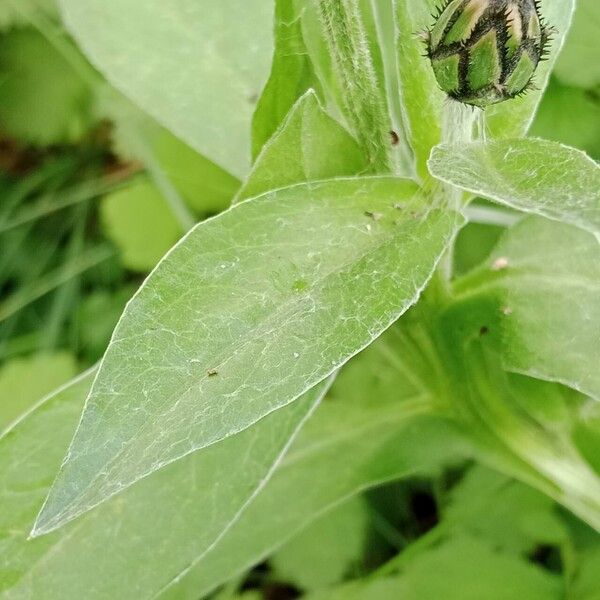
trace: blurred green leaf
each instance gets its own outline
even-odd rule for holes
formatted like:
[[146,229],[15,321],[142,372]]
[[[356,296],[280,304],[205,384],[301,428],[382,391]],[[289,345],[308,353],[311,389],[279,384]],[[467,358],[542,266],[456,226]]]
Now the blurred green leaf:
[[308,600],[387,600],[391,598],[400,598],[406,600],[472,600],[558,600],[564,597],[560,578],[518,558],[502,554],[484,542],[464,536],[443,543],[425,553],[421,553],[407,563],[398,576],[362,582],[351,583],[336,589],[316,592],[307,596]]
[[484,143],[478,142],[459,146],[441,145],[434,149],[428,164],[433,175],[439,179],[473,193],[514,208],[578,226],[600,236],[600,167],[581,151],[553,142],[536,139],[501,140]]
[[570,593],[574,600],[600,600],[600,547],[596,547],[583,552],[578,567]]
[[77,373],[77,365],[75,357],[69,352],[64,351],[50,353],[38,354],[25,358],[14,358],[4,363],[0,370],[0,432],[31,407],[35,402],[54,389],[72,378]]
[[598,33],[600,29],[600,4],[595,0],[578,0],[573,22],[564,47],[558,60],[554,71],[556,75],[563,83],[584,88],[590,88],[600,84],[600,49],[598,45]]
[[596,160],[600,159],[600,96],[596,93],[578,88],[564,86],[557,79],[553,78],[543,97],[530,132],[532,136],[537,136],[563,143],[583,150]]
[[169,250],[182,234],[181,227],[166,201],[153,184],[143,179],[139,179],[129,186],[105,196],[102,201],[100,211],[102,226],[105,233],[119,248],[123,264],[131,270],[142,272],[149,272],[164,254]]
[[3,485],[0,494],[0,595],[16,599],[43,598],[47,600],[127,598],[151,598],[174,577],[184,572],[196,558],[206,553],[238,518],[252,498],[264,485],[289,442],[326,389],[328,382],[319,385],[294,404],[263,419],[259,424],[200,453],[193,454],[131,488],[123,495],[59,533],[32,540],[27,539],[33,520],[50,485],[93,379],[93,371],[48,399],[0,439],[0,467],[3,474]]
[[484,540],[503,552],[524,556],[533,551],[538,544],[560,545],[568,536],[567,528],[560,519],[553,500],[540,492],[520,482],[483,467],[476,466],[467,472],[462,481],[452,490],[449,507],[444,513],[444,521],[454,531]]
[[193,0],[152,0],[141,3],[137,0],[59,0],[65,22],[91,61],[113,85],[176,135],[200,153],[237,177],[244,177],[250,166],[250,123],[255,102],[267,77],[273,48],[272,33],[273,8],[271,0],[248,0],[241,5],[237,0],[221,0],[217,3]]
[[0,30],[7,29],[17,26],[29,25],[30,22],[27,16],[32,13],[40,13],[49,18],[58,19],[58,13],[56,5],[56,0],[0,0]]
[[37,31],[28,28],[14,30],[0,37],[0,129],[7,134],[31,143],[46,144],[75,141],[84,133],[91,123],[91,95],[86,83],[82,81],[69,62]]
[[366,541],[368,522],[368,513],[364,502],[359,498],[353,498],[317,520],[290,540],[273,555],[270,562],[279,578],[290,583],[303,590],[311,590],[332,585],[337,583],[359,566]]
[[445,95],[438,87],[429,61],[424,58],[425,44],[416,34],[429,28],[433,21],[433,15],[438,4],[437,0],[410,0],[396,3],[398,69],[403,109],[408,138],[415,156],[417,172],[424,179],[428,174],[426,163],[432,147],[441,142],[441,126],[443,105],[446,99]]

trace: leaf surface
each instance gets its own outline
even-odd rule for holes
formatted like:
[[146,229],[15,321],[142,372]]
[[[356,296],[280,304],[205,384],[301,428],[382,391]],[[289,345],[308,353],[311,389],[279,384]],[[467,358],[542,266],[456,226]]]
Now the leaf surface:
[[4,481],[0,495],[0,597],[14,599],[62,599],[150,598],[176,574],[184,571],[191,562],[209,550],[233,523],[268,479],[291,439],[327,389],[329,381],[320,384],[292,405],[267,417],[255,426],[202,452],[191,455],[132,487],[124,494],[58,532],[32,540],[27,539],[31,524],[49,487],[92,381],[93,374],[89,373],[43,403],[0,439],[0,463]]
[[537,139],[503,140],[458,146],[442,145],[434,149],[428,164],[433,175],[443,181],[511,207],[575,225],[600,236],[600,167],[581,151],[553,142]]
[[141,3],[136,0],[61,0],[60,4],[65,22],[91,61],[113,85],[193,148],[237,177],[245,176],[250,166],[250,123],[256,100],[267,77],[273,48],[272,31],[273,9],[271,0],[221,0],[217,3],[193,0],[151,0]]

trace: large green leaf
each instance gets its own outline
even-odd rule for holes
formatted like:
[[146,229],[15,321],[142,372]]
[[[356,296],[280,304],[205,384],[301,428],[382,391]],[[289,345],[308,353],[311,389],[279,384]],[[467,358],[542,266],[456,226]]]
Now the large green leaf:
[[458,216],[443,209],[428,208],[412,182],[386,177],[339,179],[284,188],[245,202],[195,227],[163,260],[128,305],[102,363],[66,461],[36,525],[36,533],[48,532],[160,467],[241,430],[304,393],[368,344],[415,302],[456,228]]
[[65,22],[91,61],[113,85],[188,144],[217,164],[238,177],[246,175],[250,162],[250,124],[254,105],[268,74],[273,45],[272,36],[273,9],[271,0],[247,0],[241,4],[236,0],[221,0],[217,3],[200,0],[59,0]]
[[572,224],[600,235],[600,167],[581,151],[550,141],[535,139],[503,140],[457,146],[443,145],[435,148],[428,163],[431,171],[435,177],[476,194],[515,208]]
[[59,532],[33,540],[26,539],[32,523],[57,469],[94,375],[89,373],[43,403],[0,439],[0,470],[4,474],[0,497],[0,597],[15,599],[67,599],[152,598],[159,589],[215,544],[264,485],[293,436],[327,388],[328,382],[319,385],[294,404],[263,419],[259,424],[200,453],[193,454],[132,487],[127,492]]
[[[475,305],[483,295],[496,298],[492,305],[497,312],[492,317],[493,323],[481,322],[488,325],[492,336],[498,335],[504,365],[511,370],[544,379],[561,382],[600,400],[600,371],[597,366],[600,349],[600,305],[598,301],[600,274],[600,248],[594,236],[570,226],[531,216],[507,231],[486,264],[456,282],[455,290],[461,300],[469,303],[471,314],[476,314]],[[480,303],[480,311],[488,307]]]

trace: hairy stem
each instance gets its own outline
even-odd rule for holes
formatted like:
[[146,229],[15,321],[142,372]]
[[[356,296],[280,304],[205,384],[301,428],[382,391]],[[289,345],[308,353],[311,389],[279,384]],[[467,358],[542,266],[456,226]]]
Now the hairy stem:
[[370,51],[365,27],[357,0],[317,0],[323,31],[334,65],[335,71],[340,83],[340,87],[344,92],[342,109],[353,132],[369,159],[373,172],[387,172],[391,171],[390,142],[390,125],[384,102],[379,89],[376,72]]

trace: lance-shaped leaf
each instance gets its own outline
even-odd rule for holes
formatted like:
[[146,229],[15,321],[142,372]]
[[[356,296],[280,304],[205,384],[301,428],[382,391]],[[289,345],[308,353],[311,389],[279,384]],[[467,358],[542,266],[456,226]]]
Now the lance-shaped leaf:
[[523,139],[519,140],[502,140],[457,146],[442,145],[434,149],[428,164],[433,175],[443,181],[511,207],[575,225],[596,234],[600,235],[600,167],[583,152],[557,143],[538,139]]
[[354,138],[322,109],[314,91],[310,90],[295,103],[281,127],[263,148],[257,159],[251,174],[236,196],[237,201],[253,197],[277,188],[299,183],[342,176],[356,175],[367,170],[367,162]]
[[250,164],[250,125],[255,102],[268,76],[273,47],[272,32],[273,8],[272,0],[220,0],[216,3],[204,0],[60,0],[63,16],[67,25],[91,61],[114,86],[197,151],[238,177],[245,176]]
[[292,186],[249,200],[197,226],[163,259],[127,307],[104,358],[67,457],[37,523],[35,534],[48,532],[166,464],[238,432],[304,393],[376,338],[417,299],[456,228],[459,217],[449,210],[429,207],[412,182],[384,177],[340,179]]
[[297,99],[309,89],[319,87],[319,82],[315,73],[303,38],[302,27],[302,16],[307,4],[302,0],[275,0],[275,50],[269,79],[257,104],[252,123],[252,155],[254,159],[279,127]]
[[0,597],[16,599],[50,598],[63,599],[152,598],[158,590],[210,549],[235,521],[264,485],[295,434],[327,389],[329,381],[319,384],[295,403],[267,417],[255,426],[200,453],[191,455],[132,487],[125,494],[58,532],[32,540],[26,539],[31,525],[49,487],[92,381],[92,374],[87,374],[45,401],[0,439],[0,471],[3,475],[0,496]]

